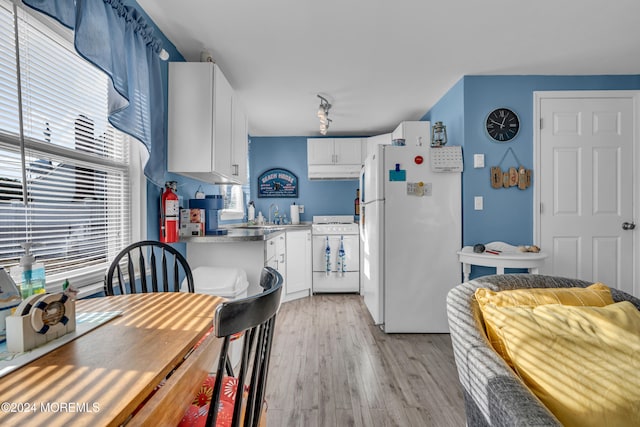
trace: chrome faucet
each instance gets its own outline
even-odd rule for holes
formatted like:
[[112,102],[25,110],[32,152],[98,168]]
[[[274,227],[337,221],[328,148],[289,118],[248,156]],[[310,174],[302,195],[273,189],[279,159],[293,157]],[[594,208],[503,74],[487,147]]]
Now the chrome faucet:
[[[276,207],[275,208],[275,212],[278,212],[279,210],[278,205],[274,203],[272,203],[269,207],[268,218],[268,222],[269,224],[273,224],[272,219],[272,208]],[[275,218],[274,219],[275,221]]]

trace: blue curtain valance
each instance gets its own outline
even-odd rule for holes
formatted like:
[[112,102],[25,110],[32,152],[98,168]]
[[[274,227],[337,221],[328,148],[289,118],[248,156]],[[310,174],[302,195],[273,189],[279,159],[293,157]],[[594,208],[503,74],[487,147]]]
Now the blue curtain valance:
[[145,170],[145,175],[158,186],[163,186],[166,154],[164,125],[165,117],[164,99],[160,60],[162,49],[162,41],[153,35],[154,29],[136,8],[125,5],[122,0],[23,0],[24,4],[50,16],[74,31],[74,43],[77,53],[104,71],[110,78],[112,86],[109,95],[109,121],[116,128],[138,139],[146,146],[150,155]]

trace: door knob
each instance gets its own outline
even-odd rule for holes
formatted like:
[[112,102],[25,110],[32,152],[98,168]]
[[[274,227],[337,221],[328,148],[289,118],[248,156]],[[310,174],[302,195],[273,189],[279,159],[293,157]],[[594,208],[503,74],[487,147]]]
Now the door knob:
[[622,225],[622,229],[625,230],[631,230],[635,229],[636,226],[634,222],[628,223],[630,222],[624,222]]

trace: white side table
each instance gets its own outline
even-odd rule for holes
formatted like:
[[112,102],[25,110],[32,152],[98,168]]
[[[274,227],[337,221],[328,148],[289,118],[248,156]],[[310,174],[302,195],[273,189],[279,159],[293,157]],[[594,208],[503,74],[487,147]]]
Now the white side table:
[[472,265],[491,267],[496,267],[496,274],[504,274],[504,268],[524,268],[528,269],[529,273],[538,274],[540,268],[543,264],[547,254],[543,252],[536,253],[526,252],[520,252],[516,247],[500,242],[494,242],[486,245],[486,249],[500,249],[502,252],[498,254],[482,253],[475,253],[472,246],[466,246],[456,253],[459,255],[459,261],[463,266],[464,281],[468,281]]

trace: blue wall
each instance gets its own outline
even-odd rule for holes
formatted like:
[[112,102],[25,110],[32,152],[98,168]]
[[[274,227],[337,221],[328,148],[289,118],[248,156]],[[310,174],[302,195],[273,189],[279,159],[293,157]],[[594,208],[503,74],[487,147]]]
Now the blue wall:
[[[305,211],[300,217],[300,221],[311,221],[313,215],[353,215],[354,209],[354,201],[358,184],[357,180],[344,181],[340,180],[320,181],[307,179],[307,148],[306,137],[250,137],[249,154],[251,197],[256,206],[256,215],[260,210],[267,219],[270,203],[277,204],[281,213],[286,213],[289,218],[289,206],[294,202],[305,207]],[[257,198],[257,177],[266,170],[277,167],[287,169],[296,175],[299,183],[298,198]]]
[[[498,165],[509,146],[525,168],[533,169],[533,91],[597,90],[640,90],[640,75],[626,76],[465,76],[422,118],[431,122],[444,121],[452,144],[463,146],[465,168],[462,179],[463,187],[463,245],[470,245],[499,240],[515,245],[533,244],[533,186],[523,191],[515,187],[507,189],[493,189],[490,184],[490,167]],[[519,115],[521,124],[520,132],[512,142],[503,144],[493,142],[485,132],[484,122],[488,113],[498,107],[508,107]],[[485,168],[473,169],[473,154],[485,153]],[[484,210],[476,212],[473,208],[473,196],[484,196]],[[510,153],[501,165],[503,170],[518,165],[514,157]],[[487,273],[486,269],[473,268],[472,277]],[[457,127],[463,126],[462,136]],[[537,179],[533,176],[534,186]]]

